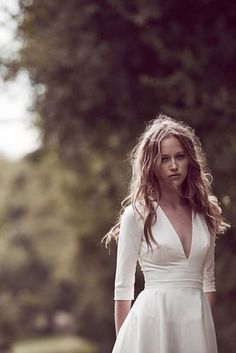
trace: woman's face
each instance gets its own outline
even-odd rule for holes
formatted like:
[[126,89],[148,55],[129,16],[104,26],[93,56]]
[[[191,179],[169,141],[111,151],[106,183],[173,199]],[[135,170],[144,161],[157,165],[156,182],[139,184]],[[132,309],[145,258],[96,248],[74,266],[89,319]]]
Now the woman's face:
[[165,184],[166,185],[172,186],[176,189],[180,188],[187,175],[189,163],[188,159],[177,137],[173,136],[168,136],[162,140],[161,145],[161,161],[157,171],[158,171],[158,178],[161,185]]

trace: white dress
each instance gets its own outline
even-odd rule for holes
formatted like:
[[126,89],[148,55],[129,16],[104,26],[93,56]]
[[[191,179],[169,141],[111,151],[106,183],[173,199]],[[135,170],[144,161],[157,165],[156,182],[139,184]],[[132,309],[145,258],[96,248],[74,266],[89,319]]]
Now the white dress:
[[209,303],[204,292],[211,292],[215,291],[215,236],[210,235],[204,218],[201,214],[192,212],[192,220],[191,249],[189,257],[187,258],[180,239],[173,226],[160,206],[156,207],[157,221],[152,227],[153,235],[159,246],[152,242],[153,251],[148,250],[143,231],[143,220],[130,204],[125,210],[121,219],[121,225],[118,243],[115,283],[115,300],[133,300],[136,266],[138,260],[144,275],[145,286],[136,299],[119,331],[112,353],[217,353],[217,343],[214,323]]

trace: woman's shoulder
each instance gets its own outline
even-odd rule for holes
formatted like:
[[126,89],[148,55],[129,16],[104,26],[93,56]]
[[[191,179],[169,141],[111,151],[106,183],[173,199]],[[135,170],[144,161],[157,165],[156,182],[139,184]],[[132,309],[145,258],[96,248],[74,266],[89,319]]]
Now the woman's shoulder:
[[201,224],[203,228],[210,238],[211,237],[212,237],[216,239],[216,235],[215,231],[213,234],[209,228],[207,221],[207,215],[204,213],[200,211],[197,211],[196,213],[198,216],[201,222]]
[[135,203],[132,203],[124,207],[124,213],[126,213],[130,215],[135,216],[139,215],[140,217],[144,217],[147,212],[147,208],[144,203],[140,201],[136,201]]
[[141,202],[137,202],[134,204],[130,204],[126,206],[125,207],[121,216],[124,220],[124,218],[131,221],[135,221],[139,223],[143,221],[145,218],[147,212],[145,207]]
[[136,217],[140,214],[142,210],[140,206],[141,205],[134,204],[136,205],[130,204],[126,206],[125,206],[123,211],[122,216],[129,217]]

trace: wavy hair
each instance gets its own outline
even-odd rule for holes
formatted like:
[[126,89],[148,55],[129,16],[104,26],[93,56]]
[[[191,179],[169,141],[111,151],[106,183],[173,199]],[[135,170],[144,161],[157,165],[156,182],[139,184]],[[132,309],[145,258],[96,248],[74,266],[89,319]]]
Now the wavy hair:
[[[107,247],[112,239],[117,241],[119,234],[121,217],[126,207],[131,204],[144,220],[144,234],[148,247],[151,247],[151,240],[154,240],[151,228],[156,221],[157,216],[153,200],[159,205],[161,193],[158,178],[157,169],[161,162],[160,149],[161,143],[164,138],[171,136],[177,137],[187,157],[189,162],[187,175],[182,185],[182,191],[181,196],[194,211],[204,215],[210,234],[222,234],[230,225],[226,223],[222,215],[222,211],[217,198],[213,195],[211,185],[213,179],[207,168],[206,158],[201,146],[201,143],[194,130],[185,123],[181,121],[177,121],[167,116],[160,114],[157,118],[149,122],[140,137],[137,144],[129,154],[129,158],[132,168],[132,177],[129,186],[129,192],[121,204],[122,207],[120,211],[118,221],[102,239]],[[143,205],[147,212],[145,219],[138,209],[136,205]]]

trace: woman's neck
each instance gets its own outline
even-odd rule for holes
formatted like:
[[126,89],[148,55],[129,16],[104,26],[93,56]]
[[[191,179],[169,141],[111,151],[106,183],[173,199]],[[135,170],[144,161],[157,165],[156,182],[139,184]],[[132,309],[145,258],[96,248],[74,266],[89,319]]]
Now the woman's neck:
[[173,208],[176,208],[181,206],[185,206],[186,204],[185,200],[183,198],[178,190],[161,190],[161,196],[159,202],[160,206],[169,206]]

